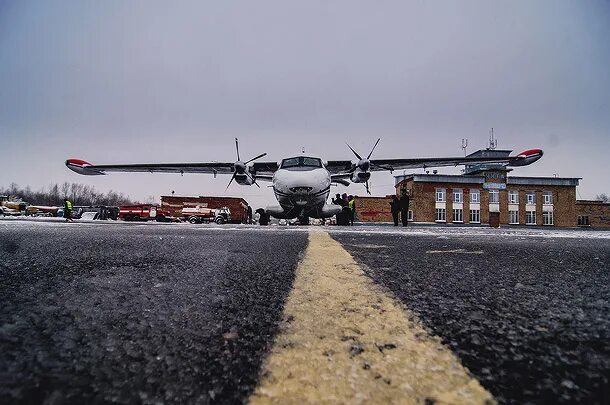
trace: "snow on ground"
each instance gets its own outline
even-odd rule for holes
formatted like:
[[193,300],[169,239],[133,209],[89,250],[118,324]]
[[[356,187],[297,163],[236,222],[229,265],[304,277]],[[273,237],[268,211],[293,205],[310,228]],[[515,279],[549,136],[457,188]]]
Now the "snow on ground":
[[423,224],[413,224],[406,227],[394,227],[390,224],[357,224],[353,227],[343,226],[287,226],[273,225],[267,226],[232,224],[219,225],[215,224],[166,223],[146,222],[98,221],[83,219],[77,220],[73,223],[66,223],[63,218],[33,217],[0,217],[0,226],[12,227],[17,226],[47,227],[60,226],[125,226],[148,227],[152,226],[175,227],[186,227],[199,229],[203,231],[236,231],[251,230],[265,232],[306,232],[313,229],[322,229],[332,234],[393,235],[424,236],[435,236],[449,238],[467,236],[486,236],[516,238],[536,237],[551,238],[602,239],[610,239],[610,230],[604,230],[580,228],[570,228],[511,226],[496,228],[481,226],[466,226]]

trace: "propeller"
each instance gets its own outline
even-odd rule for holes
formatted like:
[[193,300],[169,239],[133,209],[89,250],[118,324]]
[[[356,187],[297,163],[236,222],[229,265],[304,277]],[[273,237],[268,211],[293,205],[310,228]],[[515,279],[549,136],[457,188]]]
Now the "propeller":
[[267,155],[266,153],[263,153],[246,161],[242,161],[240,157],[239,148],[238,138],[235,138],[235,142],[237,155],[237,160],[234,164],[234,169],[233,174],[225,190],[227,190],[235,178],[237,174],[244,174],[251,180],[253,184],[260,188],[260,186],[251,175],[247,169],[247,164],[254,161]]
[[[380,141],[380,138],[378,138],[370,152],[364,160],[350,145],[346,143],[348,147],[354,154],[359,160],[356,167],[360,168],[363,172],[369,171],[371,167],[370,157],[371,157],[375,149]],[[370,195],[369,183],[368,180],[365,183],[366,192]]]

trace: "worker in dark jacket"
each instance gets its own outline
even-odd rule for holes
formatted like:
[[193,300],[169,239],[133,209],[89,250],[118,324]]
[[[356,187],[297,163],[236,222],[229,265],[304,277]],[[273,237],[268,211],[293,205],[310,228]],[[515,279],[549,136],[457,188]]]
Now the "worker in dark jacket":
[[405,228],[408,224],[408,215],[410,199],[407,190],[403,188],[401,191],[401,196],[399,202],[401,216],[402,224]]
[[390,206],[394,224],[394,226],[398,226],[398,224],[400,208],[398,197],[396,195],[392,195],[392,199],[390,202]]

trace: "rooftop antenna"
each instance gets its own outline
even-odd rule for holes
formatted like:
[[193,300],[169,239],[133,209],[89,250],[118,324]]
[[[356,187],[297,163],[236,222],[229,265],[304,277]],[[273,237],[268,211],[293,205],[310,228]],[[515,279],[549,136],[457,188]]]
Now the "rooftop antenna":
[[466,149],[468,145],[468,139],[462,138],[462,144],[461,148],[463,149],[464,155],[465,157],[466,155]]
[[495,150],[497,147],[497,139],[494,138],[494,131],[493,126],[490,131],[490,134],[489,145],[488,149],[493,150]]

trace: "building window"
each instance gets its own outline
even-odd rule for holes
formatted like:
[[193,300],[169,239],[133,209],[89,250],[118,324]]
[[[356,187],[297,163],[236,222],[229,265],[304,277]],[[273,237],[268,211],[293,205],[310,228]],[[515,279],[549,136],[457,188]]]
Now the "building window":
[[526,224],[531,225],[535,225],[536,223],[536,213],[537,212],[528,210],[527,212],[526,210]]
[[454,189],[453,192],[453,202],[458,203],[462,203],[463,201],[463,190],[461,189]]
[[443,208],[437,208],[436,211],[436,221],[439,222],[445,222],[446,220],[446,210]]
[[446,189],[442,188],[437,188],[436,191],[436,202],[446,202]]
[[518,204],[519,202],[519,198],[518,191],[509,191],[508,194],[508,199],[510,204]]
[[480,201],[480,190],[476,189],[471,189],[470,192],[470,202],[473,203],[479,203]]
[[509,224],[518,224],[519,222],[519,212],[515,210],[509,210]]
[[499,203],[499,190],[490,190],[489,193],[489,202],[492,203]]
[[453,222],[463,222],[463,210],[461,209],[453,209]]
[[535,192],[526,192],[526,204],[534,204],[536,203]]
[[543,219],[543,225],[554,225],[553,211],[543,211],[542,215]]
[[542,194],[543,200],[543,204],[548,205],[552,205],[553,203],[553,196],[552,192],[543,192]]
[[410,210],[408,212],[408,221],[413,221],[413,212],[414,211]]
[[480,223],[480,210],[470,210],[470,223]]
[[587,215],[579,215],[577,218],[577,224],[580,226],[588,226],[589,224],[589,216]]

